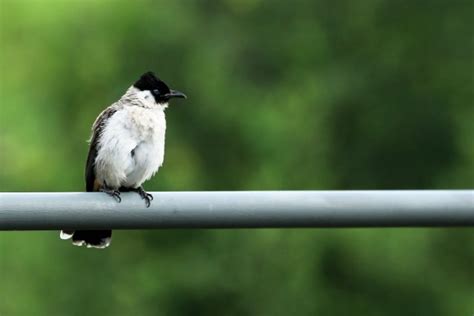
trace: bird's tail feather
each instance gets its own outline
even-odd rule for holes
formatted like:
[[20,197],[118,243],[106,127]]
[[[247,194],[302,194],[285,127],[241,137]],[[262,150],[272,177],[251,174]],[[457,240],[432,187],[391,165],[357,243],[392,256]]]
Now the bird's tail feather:
[[78,246],[82,246],[84,245],[88,248],[97,248],[102,249],[107,247],[110,245],[112,236],[112,230],[80,230],[76,231],[66,230],[62,230],[60,233],[60,238],[64,240],[72,238],[72,244]]

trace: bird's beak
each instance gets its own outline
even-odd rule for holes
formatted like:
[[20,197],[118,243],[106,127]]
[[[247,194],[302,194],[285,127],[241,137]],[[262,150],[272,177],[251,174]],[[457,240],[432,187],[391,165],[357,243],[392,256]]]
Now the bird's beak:
[[179,91],[175,90],[172,90],[171,88],[170,93],[166,94],[165,96],[169,98],[182,98],[186,99],[187,98],[185,94]]

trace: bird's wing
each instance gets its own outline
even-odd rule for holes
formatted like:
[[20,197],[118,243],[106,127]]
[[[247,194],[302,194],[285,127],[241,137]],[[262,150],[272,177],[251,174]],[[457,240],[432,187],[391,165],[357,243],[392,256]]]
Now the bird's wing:
[[93,191],[97,191],[99,185],[96,181],[95,167],[95,163],[98,151],[98,143],[104,128],[108,120],[117,112],[117,108],[113,106],[110,106],[101,113],[93,124],[92,133],[88,155],[85,169],[85,173],[86,191],[89,192]]

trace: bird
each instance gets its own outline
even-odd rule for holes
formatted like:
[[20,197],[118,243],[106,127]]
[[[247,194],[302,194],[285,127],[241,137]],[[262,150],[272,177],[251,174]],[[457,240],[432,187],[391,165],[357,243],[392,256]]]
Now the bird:
[[[153,176],[163,164],[165,148],[165,133],[166,129],[165,110],[173,98],[187,98],[185,94],[179,91],[170,89],[168,85],[157,77],[152,71],[143,74],[125,93],[119,100],[102,111],[93,123],[85,169],[86,192],[104,192],[120,203],[121,199],[120,192],[135,191],[145,202],[146,207],[150,206],[153,196],[145,191],[142,184]],[[110,245],[112,237],[112,230],[73,230],[69,229],[60,231],[60,238],[64,240],[71,239],[73,245],[101,249],[106,248]]]

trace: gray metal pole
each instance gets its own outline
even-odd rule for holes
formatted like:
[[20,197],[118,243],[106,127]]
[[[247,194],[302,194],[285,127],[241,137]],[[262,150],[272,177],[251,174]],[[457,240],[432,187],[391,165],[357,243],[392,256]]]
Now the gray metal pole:
[[150,208],[146,208],[143,200],[135,193],[123,193],[121,204],[103,193],[0,193],[0,230],[28,230],[93,229],[109,228],[118,229],[180,228],[198,228],[203,227],[224,228],[263,227],[391,227],[412,226],[416,227],[429,226],[474,226],[474,190],[429,190],[427,191],[256,191],[220,192],[153,192],[154,198]]

